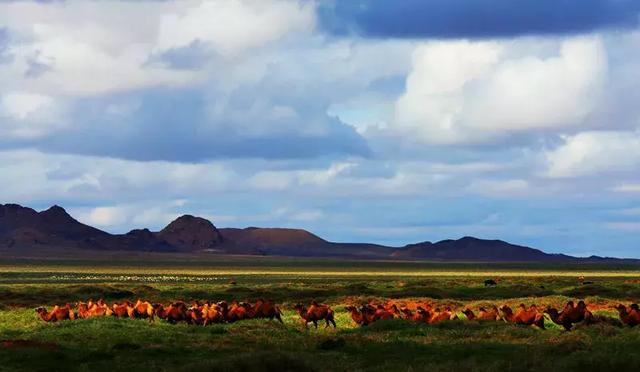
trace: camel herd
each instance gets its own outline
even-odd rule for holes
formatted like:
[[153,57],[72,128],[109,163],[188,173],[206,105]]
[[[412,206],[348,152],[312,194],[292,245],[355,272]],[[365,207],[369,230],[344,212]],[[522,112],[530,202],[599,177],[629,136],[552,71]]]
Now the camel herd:
[[282,323],[281,312],[278,306],[272,301],[267,301],[260,299],[253,303],[233,301],[229,303],[223,301],[215,303],[194,301],[190,306],[180,300],[166,305],[160,304],[151,304],[150,302],[138,299],[135,303],[125,301],[114,303],[110,306],[102,300],[76,303],[75,311],[69,303],[64,306],[55,306],[50,312],[41,306],[35,310],[41,319],[47,322],[114,316],[120,318],[145,319],[152,321],[156,318],[162,319],[172,323],[183,322],[196,325],[205,325],[213,323],[232,322],[247,319],[265,318],[277,320]]
[[[145,319],[152,321],[157,318],[173,323],[184,322],[190,324],[205,326],[214,323],[230,323],[247,319],[265,319],[276,320],[283,324],[280,307],[271,300],[260,299],[252,303],[235,301],[228,302],[194,301],[190,306],[180,300],[166,305],[139,300],[134,303],[129,301],[114,303],[110,306],[102,300],[76,303],[75,309],[69,304],[62,306],[55,306],[50,312],[41,306],[35,310],[39,317],[46,322],[114,316],[120,318]],[[475,311],[465,307],[461,312],[470,321],[502,321],[521,325],[534,326],[543,329],[545,317],[567,330],[571,330],[574,325],[579,323],[588,324],[599,322],[603,319],[593,315],[584,301],[569,301],[561,311],[548,305],[542,312],[536,305],[527,306],[521,303],[515,310],[505,304],[499,307],[493,306],[488,308],[480,307]],[[417,323],[434,324],[449,320],[455,320],[459,317],[451,307],[434,307],[430,304],[419,305],[413,310],[406,307],[399,308],[396,304],[378,304],[366,303],[359,306],[350,305],[345,307],[355,324],[365,326],[381,320],[398,318]],[[318,322],[325,321],[325,327],[336,326],[333,309],[328,305],[312,301],[309,305],[297,304],[293,307],[306,327],[311,322],[317,328]],[[612,307],[617,310],[622,323],[632,327],[640,324],[640,308],[634,303],[628,307],[622,304]]]

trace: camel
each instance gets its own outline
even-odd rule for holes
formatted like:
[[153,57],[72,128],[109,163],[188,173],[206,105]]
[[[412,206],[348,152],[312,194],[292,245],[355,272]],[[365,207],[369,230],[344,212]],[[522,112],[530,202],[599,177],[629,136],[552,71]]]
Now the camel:
[[306,327],[308,327],[308,323],[312,322],[317,330],[317,322],[324,319],[326,324],[325,323],[325,328],[329,327],[332,324],[335,329],[336,325],[334,318],[334,313],[332,309],[327,305],[323,304],[319,304],[314,300],[308,308],[301,304],[297,304],[293,307],[298,313],[302,319]]
[[166,320],[170,323],[176,323],[180,321],[188,321],[187,311],[188,311],[186,304],[182,302],[174,302],[165,308],[162,304],[153,304],[154,313],[158,318]]
[[393,319],[395,316],[393,312],[387,310],[383,305],[379,305],[375,307],[369,304],[365,304],[361,307],[360,311],[365,319],[367,324],[369,324],[379,320]]
[[477,315],[470,309],[466,309],[462,312],[469,320],[486,321],[496,321],[501,319],[500,314],[499,316],[499,311],[495,305],[490,310],[486,310],[484,307],[480,307]]
[[93,303],[90,301],[88,305],[89,305],[89,310],[91,314],[91,316],[111,316],[113,312],[111,308],[105,303],[103,299],[99,299],[97,302]]
[[240,303],[235,300],[228,305],[224,302],[218,303],[222,310],[224,317],[227,322],[233,322],[245,319],[249,319],[249,311],[251,307],[249,304],[244,303]]
[[87,304],[83,302],[77,302],[76,305],[77,314],[79,318],[83,318],[85,319],[90,317],[89,308]]
[[503,319],[508,322],[523,325],[534,325],[542,329],[545,329],[544,322],[544,315],[538,312],[536,305],[531,305],[527,310],[524,304],[520,304],[517,312],[515,314],[509,306],[505,305],[501,306],[499,309],[503,314]]
[[132,317],[133,307],[133,303],[127,300],[124,301],[120,303],[114,303],[112,306],[112,314],[117,317],[120,318],[128,317],[130,318]]
[[203,326],[212,323],[222,323],[224,320],[224,315],[221,307],[216,304],[211,304],[207,301],[200,309],[202,315],[203,321]]
[[484,320],[493,321],[497,321],[501,319],[498,308],[494,305],[492,305],[490,310],[488,310],[483,307],[479,307],[479,312],[477,318],[482,321]]
[[404,319],[412,321],[418,323],[427,323],[429,318],[429,314],[425,312],[425,310],[420,307],[418,307],[415,313],[410,310],[411,309],[406,308],[402,308],[401,311],[404,315]]
[[368,325],[367,319],[366,318],[363,313],[358,310],[358,308],[352,305],[350,305],[345,307],[345,310],[349,311],[352,319],[357,325],[363,326]]
[[396,316],[393,310],[388,310],[385,306],[381,305],[378,305],[375,309],[374,313],[373,314],[373,321],[381,320],[392,319]]
[[136,303],[133,307],[133,310],[130,315],[133,318],[148,318],[150,322],[154,320],[154,309],[152,304],[147,301],[141,301],[139,298]]
[[572,329],[573,324],[583,322],[589,323],[593,321],[594,318],[592,313],[588,310],[584,301],[579,301],[577,307],[573,301],[568,301],[563,310],[560,312],[556,309],[549,306],[543,311],[548,314],[552,321],[557,324],[563,326],[564,329],[568,331]]
[[435,309],[429,319],[429,324],[433,324],[441,322],[447,320],[456,320],[458,319],[457,315],[453,312],[452,311],[450,307],[446,307],[444,311],[442,311],[438,308]]
[[402,314],[400,310],[397,306],[396,304],[392,304],[389,306],[385,306],[384,309],[388,312],[392,314],[393,314],[393,316],[397,318],[401,317]]
[[55,322],[65,320],[75,320],[75,314],[72,309],[71,305],[67,304],[63,307],[59,307],[57,304],[49,313],[44,307],[39,307],[34,310],[42,320],[46,322]]
[[92,299],[87,303],[82,302],[78,302],[76,305],[78,317],[86,319],[92,317],[110,316],[113,314],[113,310],[101,299],[94,303]]
[[258,299],[251,309],[249,316],[251,318],[267,318],[271,320],[275,319],[282,323],[283,323],[281,316],[282,313],[272,300],[266,301],[262,299]]
[[622,304],[620,304],[614,307],[619,312],[620,320],[626,325],[633,327],[640,324],[640,310],[637,304],[632,304],[628,310],[626,306]]
[[202,310],[202,306],[199,301],[194,301],[190,307],[186,311],[186,321],[191,324],[198,325],[202,325],[205,323],[204,314]]

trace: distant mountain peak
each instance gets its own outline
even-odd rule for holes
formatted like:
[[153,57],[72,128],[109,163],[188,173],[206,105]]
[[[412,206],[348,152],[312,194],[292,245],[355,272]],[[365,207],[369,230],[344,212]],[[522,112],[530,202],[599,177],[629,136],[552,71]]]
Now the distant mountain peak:
[[57,205],[54,205],[44,211],[38,213],[45,216],[50,216],[59,218],[61,217],[68,218],[72,218],[67,212],[65,209]]
[[[502,240],[491,240],[465,236],[456,240],[448,239],[433,243],[426,241],[397,248],[365,243],[337,243],[325,240],[304,229],[284,228],[264,228],[256,227],[219,229],[209,220],[188,214],[178,217],[159,232],[153,232],[145,228],[132,230],[125,234],[114,235],[80,223],[67,213],[65,209],[57,205],[41,212],[15,204],[0,204],[0,248],[16,250],[26,254],[44,254],[42,248],[50,247],[58,249],[81,249],[89,252],[97,250],[195,253],[204,252],[219,254],[263,255],[302,257],[325,257],[361,259],[443,260],[486,262],[556,262],[582,260],[577,258],[560,254],[549,254],[534,248],[511,244]],[[594,262],[606,262],[617,259],[593,256],[585,259]]]
[[213,223],[206,219],[187,214],[179,217],[170,223],[157,234],[160,238],[177,247],[184,250],[198,250],[211,249],[222,243],[223,237]]

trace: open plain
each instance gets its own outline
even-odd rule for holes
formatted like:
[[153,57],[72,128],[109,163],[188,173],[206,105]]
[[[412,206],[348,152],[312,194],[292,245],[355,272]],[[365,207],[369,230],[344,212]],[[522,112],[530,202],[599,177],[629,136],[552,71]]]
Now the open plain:
[[[240,370],[255,371],[282,370],[428,370],[512,371],[562,369],[567,371],[640,368],[640,329],[622,326],[612,305],[636,303],[640,295],[640,272],[633,266],[518,264],[427,263],[236,258],[230,257],[209,261],[149,261],[142,265],[137,261],[45,261],[17,260],[0,262],[0,369],[63,370]],[[108,303],[141,299],[154,303],[205,301],[254,301],[261,298],[274,300],[283,312],[284,325],[264,318],[202,326],[182,323],[101,317],[46,323],[39,319],[33,308],[102,299]],[[535,304],[541,309],[549,305],[562,308],[567,300],[584,300],[599,322],[590,325],[578,324],[569,333],[545,317],[545,330],[498,321],[480,323],[468,320],[462,313],[463,309],[505,305]],[[345,307],[364,303],[381,304],[413,309],[417,306],[451,307],[460,319],[433,324],[417,323],[400,318],[379,321],[364,327],[355,325]],[[306,328],[293,307],[298,303],[307,304],[314,300],[329,305],[335,312],[336,328]],[[484,281],[490,278],[498,283],[494,286],[485,286]]]

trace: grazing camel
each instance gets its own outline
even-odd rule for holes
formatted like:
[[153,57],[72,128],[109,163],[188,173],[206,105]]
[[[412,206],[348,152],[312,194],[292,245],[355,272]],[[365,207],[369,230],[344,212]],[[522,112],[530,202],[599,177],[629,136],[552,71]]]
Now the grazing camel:
[[76,302],[76,307],[78,318],[82,318],[85,319],[90,317],[89,308],[89,307],[86,303],[82,302],[78,302],[77,304]]
[[113,310],[101,299],[94,303],[92,299],[87,303],[82,302],[78,302],[76,305],[78,316],[80,318],[86,319],[88,318],[95,317],[110,316],[113,314]]
[[467,318],[469,321],[478,320],[477,316],[474,313],[471,309],[467,308],[465,308],[462,312]]
[[441,322],[447,320],[456,320],[458,319],[457,315],[453,312],[452,311],[450,307],[446,307],[444,311],[442,311],[438,308],[435,309],[432,314],[429,320],[429,324],[433,324]]
[[418,307],[415,313],[410,310],[411,309],[406,308],[402,308],[401,311],[404,315],[404,319],[412,321],[418,323],[427,323],[430,317],[428,313],[426,313],[424,309],[420,307]]
[[345,310],[349,311],[352,319],[357,325],[364,326],[368,325],[368,322],[366,318],[362,312],[358,310],[359,309],[355,306],[351,305],[345,307]]
[[200,325],[204,324],[204,318],[202,315],[202,311],[200,311],[200,307],[198,306],[192,306],[187,309],[187,323],[192,324]]
[[527,310],[524,304],[520,304],[517,312],[515,314],[509,306],[505,305],[501,306],[499,309],[503,314],[503,319],[508,322],[523,325],[534,325],[542,329],[545,329],[544,322],[544,315],[538,312],[536,305],[531,305]]
[[187,322],[189,319],[187,313],[188,310],[186,304],[183,302],[174,302],[165,308],[162,304],[153,304],[154,313],[158,318],[163,319],[171,323],[176,323],[182,321]]
[[391,311],[387,310],[383,305],[379,305],[375,307],[369,304],[365,304],[361,307],[360,311],[365,318],[368,324],[372,323],[379,320],[393,319],[396,315]]
[[220,323],[224,322],[224,318],[223,309],[219,305],[215,304],[211,304],[207,301],[204,305],[201,306],[200,311],[202,315],[203,321],[203,326],[212,323]]
[[487,321],[497,321],[501,319],[498,308],[494,305],[490,310],[486,310],[484,307],[480,307],[477,316],[471,309],[467,308],[461,312],[466,316],[468,320]]
[[402,314],[400,310],[397,306],[396,304],[392,304],[389,306],[385,306],[384,309],[388,312],[392,314],[393,314],[394,317],[399,318],[400,318]]
[[282,323],[283,323],[281,316],[282,313],[279,308],[272,300],[268,300],[258,299],[254,305],[251,308],[249,316],[251,318],[267,318],[271,320],[275,319]]
[[249,319],[249,310],[251,306],[245,303],[240,303],[234,299],[228,306],[227,303],[223,301],[218,303],[222,310],[222,314],[224,315],[224,319],[228,322],[233,322],[246,319]]
[[614,307],[619,312],[620,320],[626,325],[633,327],[640,324],[640,310],[637,304],[632,304],[628,310],[626,306],[622,304],[620,304]]
[[548,314],[552,321],[557,324],[563,326],[564,329],[568,331],[572,329],[573,324],[582,322],[591,323],[594,318],[592,313],[588,310],[584,301],[579,301],[577,307],[573,301],[568,301],[562,311],[560,312],[556,309],[549,306],[543,311]]
[[484,307],[480,307],[477,316],[471,309],[467,308],[461,312],[466,316],[468,320],[487,321],[497,321],[501,319],[498,308],[494,305],[490,310],[486,310]]
[[57,304],[49,313],[44,307],[39,307],[34,310],[42,320],[46,322],[53,322],[65,320],[73,320],[76,318],[71,306],[72,305],[67,304],[63,307],[59,307]]
[[124,301],[120,303],[114,303],[112,306],[112,315],[113,315],[119,318],[129,317],[130,318],[132,317],[133,307],[133,303],[127,300]]
[[332,309],[327,305],[323,304],[319,304],[315,301],[312,301],[310,306],[308,308],[303,305],[299,303],[294,306],[294,308],[298,313],[302,319],[306,328],[308,325],[308,323],[312,322],[317,330],[317,322],[324,319],[326,324],[325,323],[325,328],[329,327],[332,324],[335,329],[336,325],[334,318],[334,313]]
[[131,312],[132,318],[148,318],[150,322],[154,320],[154,309],[152,304],[147,301],[141,301],[139,298],[136,303],[133,307],[133,311]]

